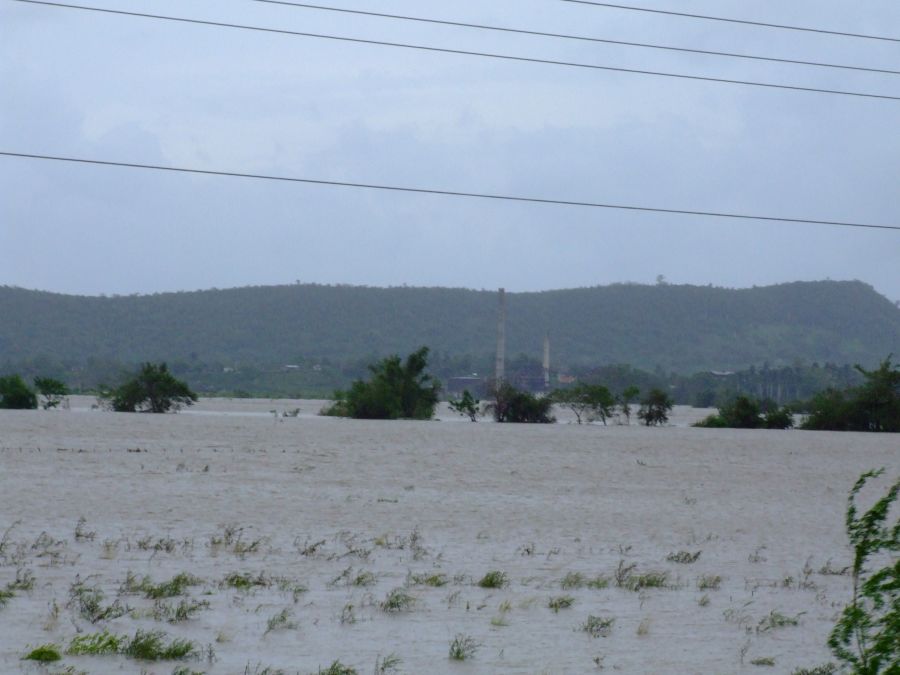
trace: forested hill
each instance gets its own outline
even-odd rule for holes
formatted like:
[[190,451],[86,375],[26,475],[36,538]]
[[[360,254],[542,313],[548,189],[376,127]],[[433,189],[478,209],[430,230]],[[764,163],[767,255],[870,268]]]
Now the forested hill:
[[[382,288],[310,285],[293,285],[117,297],[79,297],[7,287],[0,288],[0,364],[44,357],[81,364],[91,358],[127,362],[200,359],[206,362],[257,364],[288,364],[313,359],[347,360],[409,351],[423,344],[442,354],[484,356],[493,353],[496,332],[497,292],[438,288]],[[683,372],[736,369],[767,362],[774,366],[798,361],[875,364],[891,352],[900,353],[900,309],[863,282],[802,282],[738,290],[702,286],[620,284],[602,287],[508,294],[508,355],[524,353],[540,358],[544,333],[550,333],[555,366],[618,363]]]

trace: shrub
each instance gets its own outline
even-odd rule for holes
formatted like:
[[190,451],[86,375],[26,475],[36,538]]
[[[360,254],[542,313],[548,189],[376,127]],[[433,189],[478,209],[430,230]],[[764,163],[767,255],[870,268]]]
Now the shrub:
[[848,431],[900,432],[900,367],[892,365],[890,356],[876,370],[868,371],[857,365],[856,369],[867,379],[862,386],[844,391],[830,389],[815,396],[809,404],[810,415],[802,426],[806,429]]
[[4,377],[0,377],[0,409],[37,409],[37,396],[27,385],[20,375],[11,375]]
[[670,396],[665,392],[659,389],[652,389],[641,402],[641,406],[638,413],[638,417],[643,421],[646,426],[653,426],[666,424],[668,421],[668,414],[672,409],[674,404]]
[[518,389],[508,382],[503,382],[491,388],[490,394],[493,400],[487,404],[485,411],[491,414],[496,422],[503,423],[552,423],[557,420],[550,414],[553,402],[551,398],[536,396],[528,392]]
[[[884,496],[862,515],[858,515],[856,499],[868,481],[881,475],[883,470],[866,472],[856,482],[850,492],[846,517],[846,528],[854,554],[851,572],[853,583],[851,603],[845,607],[827,643],[836,657],[858,674],[900,673],[900,559],[896,559],[896,552],[900,550],[900,518],[892,525],[885,524],[900,493],[900,479],[896,480]],[[886,555],[889,561],[886,566],[876,570],[869,568],[873,557]]]
[[133,378],[114,389],[101,391],[100,400],[108,407],[117,412],[139,412],[164,413],[177,410],[183,405],[191,406],[199,397],[183,382],[171,375],[166,364],[144,363],[139,371]]
[[373,376],[368,382],[360,380],[354,382],[349,391],[335,391],[335,403],[321,411],[323,415],[368,419],[431,419],[438,401],[439,383],[426,373],[428,348],[423,347],[408,356],[404,363],[396,354],[368,367]]
[[62,659],[58,646],[51,644],[45,644],[33,650],[24,657],[24,660],[30,660],[45,663],[55,662]]
[[505,572],[494,570],[487,573],[479,580],[477,585],[482,588],[491,589],[499,589],[505,587],[509,582]]

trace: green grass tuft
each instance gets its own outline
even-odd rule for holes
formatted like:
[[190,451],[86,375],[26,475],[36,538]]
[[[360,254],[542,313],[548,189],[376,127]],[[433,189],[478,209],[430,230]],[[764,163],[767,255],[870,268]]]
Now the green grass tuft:
[[477,642],[470,636],[462,634],[457,634],[450,645],[449,652],[449,659],[460,661],[466,660],[474,656],[479,646]]
[[549,598],[548,607],[556,613],[557,613],[562,609],[570,608],[574,602],[574,597],[567,595]]
[[487,573],[478,581],[477,585],[482,588],[491,589],[499,589],[503,588],[509,584],[509,580],[505,572],[494,570]]
[[106,630],[101,632],[93,633],[79,635],[73,638],[67,650],[68,654],[77,656],[86,655],[91,656],[117,654],[121,652],[128,638],[115,635]]
[[44,663],[49,663],[58,661],[63,659],[58,646],[54,644],[46,644],[36,648],[26,655],[23,659]]
[[592,615],[589,615],[587,619],[581,626],[581,630],[587,633],[592,637],[608,637],[610,633],[615,620],[614,618],[605,618]]

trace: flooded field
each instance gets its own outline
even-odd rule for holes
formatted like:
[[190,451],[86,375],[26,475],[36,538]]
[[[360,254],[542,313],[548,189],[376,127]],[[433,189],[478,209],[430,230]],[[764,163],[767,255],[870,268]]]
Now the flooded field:
[[[883,466],[895,477],[900,469],[897,436],[829,433],[695,429],[686,426],[708,412],[678,408],[671,427],[608,426],[472,424],[443,411],[438,422],[363,422],[317,417],[320,401],[206,400],[192,410],[164,417],[91,411],[91,399],[75,398],[71,411],[1,411],[0,425],[0,589],[11,589],[0,610],[0,672],[172,673],[186,665],[185,673],[318,673],[338,662],[363,674],[384,673],[785,673],[831,660],[824,642],[851,589],[843,569],[850,561],[843,524],[848,489],[862,471]],[[187,661],[141,661],[123,655],[68,655],[48,669],[20,659],[35,647],[52,642],[62,649],[104,630],[126,645],[140,632],[163,631],[163,647],[186,639]],[[464,660],[450,659],[451,644],[456,638]]]

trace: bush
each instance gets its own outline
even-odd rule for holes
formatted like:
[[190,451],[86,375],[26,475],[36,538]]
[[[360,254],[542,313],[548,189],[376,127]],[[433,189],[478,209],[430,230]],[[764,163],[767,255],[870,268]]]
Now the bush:
[[[900,517],[892,524],[885,524],[900,493],[900,479],[896,480],[884,496],[862,515],[858,516],[856,498],[869,480],[882,475],[881,470],[867,472],[860,477],[850,492],[846,517],[846,529],[854,552],[852,569],[853,591],[851,602],[844,610],[828,641],[835,656],[860,675],[871,675],[900,673],[900,562],[895,555],[900,549]],[[880,560],[889,562],[886,566],[876,570],[872,563]]]
[[662,425],[668,422],[668,414],[672,409],[674,404],[670,396],[665,392],[659,389],[652,389],[648,394],[641,402],[641,406],[638,413],[638,417],[643,421],[646,426]]
[[490,393],[493,401],[486,406],[485,410],[493,415],[495,421],[501,423],[552,423],[557,420],[550,414],[553,402],[550,397],[539,397],[527,392],[516,388],[508,382],[503,382],[498,386],[492,387]]
[[772,401],[766,400],[761,402],[746,395],[739,395],[719,408],[718,414],[709,416],[703,420],[694,424],[695,427],[756,429],[760,428],[773,429],[786,429],[793,426],[793,419],[791,411],[788,407],[780,408]]
[[183,405],[191,406],[199,397],[183,382],[171,375],[165,363],[156,364],[144,363],[136,376],[115,389],[101,391],[100,399],[105,405],[117,412],[138,412],[165,413],[171,410],[176,411]]
[[854,367],[867,379],[863,385],[843,391],[831,389],[816,395],[809,404],[809,416],[802,426],[805,429],[847,431],[900,432],[900,368],[891,365],[891,355],[876,370],[868,371],[858,365]]
[[335,402],[322,411],[322,415],[368,419],[431,419],[438,401],[439,383],[426,373],[428,348],[423,347],[408,356],[404,363],[396,354],[368,367],[373,377],[367,382],[358,380],[353,383],[349,391],[335,391]]
[[37,409],[37,396],[27,385],[20,375],[11,375],[4,377],[0,377],[0,409]]

